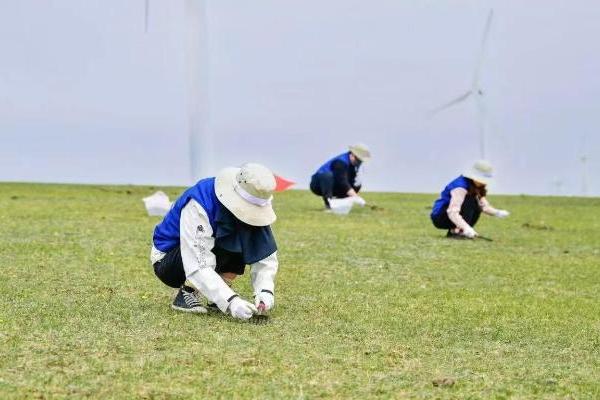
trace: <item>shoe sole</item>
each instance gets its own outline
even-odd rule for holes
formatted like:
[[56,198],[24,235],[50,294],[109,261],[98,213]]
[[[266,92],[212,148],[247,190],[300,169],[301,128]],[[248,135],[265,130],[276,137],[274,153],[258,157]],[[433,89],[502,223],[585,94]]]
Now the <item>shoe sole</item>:
[[173,305],[171,305],[171,309],[181,312],[190,313],[201,314],[205,314],[209,311],[207,309],[202,307],[188,308],[184,308]]

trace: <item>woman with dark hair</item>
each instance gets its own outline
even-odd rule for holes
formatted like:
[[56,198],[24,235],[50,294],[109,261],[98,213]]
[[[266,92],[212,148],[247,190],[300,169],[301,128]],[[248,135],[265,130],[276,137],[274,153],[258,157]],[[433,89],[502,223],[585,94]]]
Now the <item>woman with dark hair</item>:
[[441,229],[447,229],[447,237],[458,237],[475,238],[478,234],[473,228],[479,219],[481,212],[493,216],[504,218],[510,215],[509,211],[493,208],[486,198],[488,185],[492,178],[492,168],[489,162],[481,160],[476,162],[471,169],[449,183],[443,190],[439,199],[435,201],[431,215],[431,219],[435,227]]

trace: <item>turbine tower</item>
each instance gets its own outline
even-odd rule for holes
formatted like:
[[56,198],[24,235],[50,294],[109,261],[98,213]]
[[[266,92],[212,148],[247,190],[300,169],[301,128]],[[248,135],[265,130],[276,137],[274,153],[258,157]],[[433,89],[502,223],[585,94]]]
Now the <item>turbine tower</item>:
[[213,139],[209,125],[209,68],[208,35],[206,9],[206,0],[186,0],[185,12],[186,24],[186,39],[187,92],[188,114],[188,125],[190,153],[190,176],[193,183],[202,176],[210,176],[214,173],[213,168]]
[[144,0],[145,4],[144,5],[144,30],[146,34],[148,32],[149,22],[149,10],[150,6],[149,1],[151,0]]
[[481,75],[481,70],[485,55],[486,45],[490,30],[493,18],[493,9],[491,9],[488,15],[485,25],[481,42],[481,46],[476,60],[476,64],[470,89],[464,93],[450,101],[439,106],[430,112],[432,117],[443,111],[470,99],[473,97],[477,107],[477,117],[479,136],[479,146],[480,158],[485,159],[487,154],[486,142],[487,114],[484,97],[485,93],[481,85],[480,79]]
[[[206,0],[185,0],[184,16],[185,20],[185,41],[186,86],[190,172],[191,183],[193,183],[202,176],[209,176],[214,173],[213,169],[212,148],[212,138],[208,124],[209,119],[208,82],[208,37],[206,11]],[[150,6],[150,0],[144,0],[144,27],[146,34],[149,28]]]
[[581,147],[579,152],[579,156],[578,158],[581,164],[581,186],[582,196],[588,196],[588,185],[587,162],[588,160],[586,142],[586,135],[584,134],[581,140]]

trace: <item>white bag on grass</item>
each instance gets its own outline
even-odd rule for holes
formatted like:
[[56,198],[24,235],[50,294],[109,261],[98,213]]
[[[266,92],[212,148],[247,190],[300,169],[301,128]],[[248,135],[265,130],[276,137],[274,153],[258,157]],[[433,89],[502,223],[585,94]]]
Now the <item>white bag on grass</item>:
[[354,204],[352,197],[346,197],[348,198],[334,199],[329,199],[329,203],[331,211],[335,214],[344,215],[348,214],[351,210]]
[[171,207],[171,203],[169,199],[168,195],[161,191],[158,191],[150,196],[143,198],[144,203],[149,216],[164,216],[169,211]]

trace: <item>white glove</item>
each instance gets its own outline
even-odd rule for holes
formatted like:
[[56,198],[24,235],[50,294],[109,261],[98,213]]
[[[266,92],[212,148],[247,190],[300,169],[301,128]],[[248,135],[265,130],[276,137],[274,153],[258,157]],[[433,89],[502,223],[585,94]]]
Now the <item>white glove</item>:
[[[274,306],[275,301],[274,300],[274,295],[269,292],[262,291],[256,295],[255,298],[255,305],[259,311],[264,312],[271,310]],[[260,306],[260,302],[264,304],[264,306]]]
[[496,217],[501,218],[505,218],[509,216],[510,214],[510,212],[506,210],[497,210],[495,214]]
[[258,313],[258,311],[255,306],[251,303],[239,297],[234,297],[236,298],[232,299],[229,305],[228,310],[233,317],[240,319],[247,320],[252,317],[253,314]]
[[462,230],[462,235],[466,237],[471,239],[475,238],[478,234],[477,233],[472,227],[468,226]]
[[358,205],[362,207],[364,207],[366,204],[366,202],[362,197],[358,196],[353,196],[353,202]]

